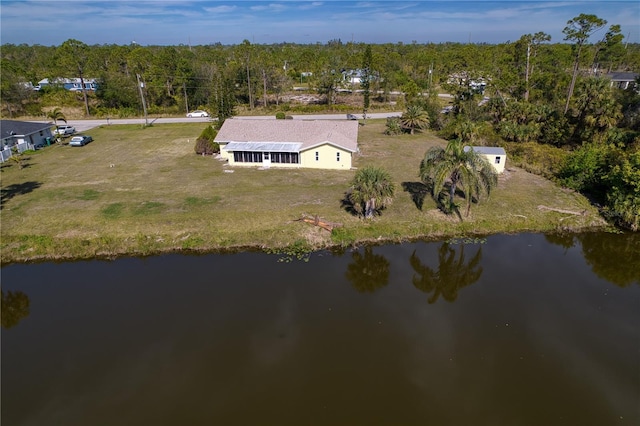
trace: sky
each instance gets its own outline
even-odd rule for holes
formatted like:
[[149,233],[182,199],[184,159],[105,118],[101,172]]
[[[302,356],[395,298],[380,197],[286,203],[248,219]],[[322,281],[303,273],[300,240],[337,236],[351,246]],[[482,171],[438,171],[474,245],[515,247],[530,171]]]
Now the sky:
[[[245,40],[257,45],[287,42],[301,44],[324,43],[338,38],[344,42],[369,43],[439,43],[443,42],[500,43],[517,40],[523,35],[542,31],[552,36],[551,42],[563,42],[562,30],[568,21],[582,13],[593,14],[608,21],[608,25],[619,24],[627,42],[640,43],[640,1],[521,1],[517,0],[481,1],[376,1],[308,1],[270,0],[266,1],[146,0],[74,0],[68,1],[0,0],[0,43],[56,46],[69,39],[76,39],[90,45],[99,44],[181,45],[238,44]],[[601,39],[606,29],[594,35],[593,41]]]

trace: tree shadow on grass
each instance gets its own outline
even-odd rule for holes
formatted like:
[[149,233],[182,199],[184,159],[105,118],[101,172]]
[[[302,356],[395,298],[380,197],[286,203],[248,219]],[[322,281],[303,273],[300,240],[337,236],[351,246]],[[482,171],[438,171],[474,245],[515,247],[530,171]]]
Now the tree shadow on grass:
[[[450,185],[446,184],[442,191],[438,194],[437,199],[434,199],[437,205],[438,209],[448,215],[454,213],[458,218],[460,222],[463,222],[463,218],[461,213],[459,204],[455,203],[452,204],[450,200]],[[456,194],[459,196],[463,196],[463,192],[456,190]]]
[[10,185],[0,190],[0,209],[4,208],[5,203],[17,195],[22,195],[27,194],[33,191],[41,186],[41,182],[30,181],[22,183]]
[[422,182],[402,182],[402,187],[404,191],[409,193],[412,200],[418,209],[418,210],[422,211],[423,206],[425,197],[430,193],[430,188]]
[[2,163],[1,169],[3,172],[5,168],[17,167],[20,170],[24,169],[29,168],[31,167],[31,163],[27,162],[31,160],[31,157],[21,157],[19,163],[18,163],[10,159]]
[[[403,190],[411,195],[412,200],[418,209],[422,212],[425,198],[432,193],[432,186],[421,182],[403,182],[402,184]],[[447,183],[440,192],[436,196],[432,197],[436,204],[437,208],[446,214],[455,214],[461,222],[463,221],[458,204],[451,205],[449,199],[449,191],[450,187]],[[455,193],[460,196],[464,195],[458,188]]]
[[340,200],[341,208],[343,209],[350,214],[354,216],[359,216],[359,212],[356,209],[352,201],[351,201],[349,192],[345,192],[344,197]]

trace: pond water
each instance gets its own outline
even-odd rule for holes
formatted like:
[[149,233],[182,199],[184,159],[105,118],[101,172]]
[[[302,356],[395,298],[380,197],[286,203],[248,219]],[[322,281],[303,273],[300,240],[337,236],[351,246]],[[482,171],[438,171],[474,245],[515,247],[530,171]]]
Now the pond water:
[[419,242],[311,254],[307,261],[260,253],[190,256],[177,254],[139,259],[10,265],[2,268],[2,425],[247,425],[251,424],[528,425],[640,425],[640,239],[638,235],[583,234],[571,236],[521,235],[493,236],[481,241]]

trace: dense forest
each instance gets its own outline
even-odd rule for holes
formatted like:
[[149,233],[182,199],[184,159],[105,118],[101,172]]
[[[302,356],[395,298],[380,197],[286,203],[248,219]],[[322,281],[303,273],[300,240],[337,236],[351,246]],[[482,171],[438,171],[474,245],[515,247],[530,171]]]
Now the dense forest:
[[[582,15],[567,21],[563,40],[552,40],[546,33],[526,34],[514,41],[500,44],[421,43],[369,44],[331,40],[326,43],[260,45],[247,42],[232,46],[217,44],[194,46],[88,45],[72,38],[59,46],[2,44],[1,49],[1,93],[3,118],[46,116],[54,108],[75,107],[82,115],[97,117],[129,117],[142,115],[143,103],[149,114],[182,115],[187,111],[202,107],[222,119],[241,112],[254,113],[389,110],[404,111],[403,120],[388,123],[389,133],[430,129],[447,139],[460,139],[467,143],[504,146],[513,164],[552,178],[564,186],[588,194],[608,219],[625,228],[638,231],[640,224],[640,79],[624,90],[613,86],[607,75],[613,72],[640,73],[640,44],[627,42],[617,25],[611,25],[594,15]],[[38,91],[30,87],[46,77],[52,80],[60,77],[98,80],[97,92],[71,92],[49,85]],[[292,94],[313,94],[312,102],[298,103],[292,100]],[[353,83],[349,75],[358,69],[361,82]],[[452,95],[447,101],[436,95],[445,93]]]

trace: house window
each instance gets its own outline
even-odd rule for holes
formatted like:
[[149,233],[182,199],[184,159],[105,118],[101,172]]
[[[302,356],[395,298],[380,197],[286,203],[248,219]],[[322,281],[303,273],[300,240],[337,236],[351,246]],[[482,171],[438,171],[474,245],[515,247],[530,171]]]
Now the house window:
[[340,160],[340,152],[337,152],[336,155],[336,159],[338,163]]
[[500,164],[500,160],[501,160],[500,156],[496,156],[495,159],[495,164]]
[[271,163],[292,164],[299,164],[299,153],[281,152],[272,152],[271,155]]
[[317,150],[315,153],[315,160],[318,161],[319,161],[319,153]]
[[240,151],[234,151],[234,161],[240,163],[262,163],[262,152]]

